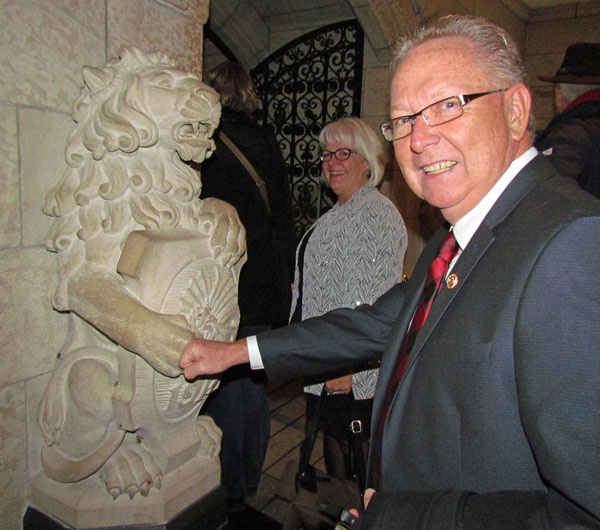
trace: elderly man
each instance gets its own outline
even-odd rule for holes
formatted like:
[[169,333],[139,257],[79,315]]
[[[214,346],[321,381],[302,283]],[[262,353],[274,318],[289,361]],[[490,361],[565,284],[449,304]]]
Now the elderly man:
[[218,372],[235,363],[252,361],[254,367],[263,365],[269,377],[290,377],[327,371],[372,358],[381,358],[380,378],[375,398],[370,462],[371,484],[375,489],[359,528],[432,529],[600,528],[600,281],[600,202],[579,189],[574,180],[561,177],[549,162],[532,147],[530,98],[517,48],[506,32],[482,19],[450,15],[433,22],[403,39],[397,50],[391,90],[391,120],[381,127],[387,139],[394,142],[395,156],[412,191],[439,209],[451,226],[436,233],[425,248],[410,280],[391,289],[371,306],[339,311],[242,342],[229,344],[192,340],[179,361],[187,377]]
[[575,178],[583,189],[600,199],[600,43],[574,43],[567,48],[563,62],[554,76],[550,77],[539,76],[541,80],[554,83],[555,107],[558,113],[545,129],[539,133],[534,145],[548,157],[561,174]]

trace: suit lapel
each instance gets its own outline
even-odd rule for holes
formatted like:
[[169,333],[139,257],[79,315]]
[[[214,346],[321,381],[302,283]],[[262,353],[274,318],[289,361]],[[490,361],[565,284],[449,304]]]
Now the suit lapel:
[[[519,204],[529,193],[543,181],[556,175],[554,168],[542,155],[538,155],[515,177],[496,202],[457,261],[452,271],[459,277],[459,285],[453,289],[443,288],[433,305],[427,320],[415,342],[405,372],[405,376],[418,358],[426,342],[458,293],[465,287],[473,270],[495,240],[494,230]],[[383,356],[374,404],[373,415],[374,421],[380,417],[382,405],[392,371],[395,367],[405,333],[416,307],[430,263],[434,258],[447,229],[440,229],[430,240],[419,258],[406,290],[406,298],[398,319],[388,340]],[[396,400],[399,391],[408,379],[403,376],[396,391]]]
[[411,351],[409,362],[407,366],[407,371],[415,361],[422,348],[454,299],[462,289],[472,271],[489,246],[493,243],[495,237],[493,233],[483,222],[465,249],[461,254],[451,272],[459,280],[455,287],[450,289],[444,280],[441,288],[436,297],[426,320],[416,337],[415,342]]
[[[458,284],[454,289],[449,289],[445,282],[436,298],[426,321],[416,337],[405,372],[406,373],[417,360],[423,347],[454,299],[466,283],[470,274],[495,239],[494,228],[508,216],[530,192],[542,182],[555,174],[553,166],[542,156],[538,155],[518,174],[500,196],[475,233],[471,240],[458,259],[452,271],[458,278]],[[411,301],[411,316],[415,309],[429,265],[435,256],[446,229],[439,231],[426,247],[427,253],[427,259],[424,263],[418,262],[420,287],[417,291],[417,297]]]

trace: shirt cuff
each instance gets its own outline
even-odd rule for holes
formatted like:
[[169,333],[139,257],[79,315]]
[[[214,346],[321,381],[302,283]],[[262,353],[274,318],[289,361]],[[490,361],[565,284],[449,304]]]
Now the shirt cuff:
[[262,360],[256,336],[250,336],[246,338],[249,357],[250,365],[252,370],[264,369],[264,366]]

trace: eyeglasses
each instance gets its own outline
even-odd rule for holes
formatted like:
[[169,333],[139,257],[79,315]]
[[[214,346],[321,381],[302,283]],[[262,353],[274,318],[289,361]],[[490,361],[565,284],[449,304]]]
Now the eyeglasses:
[[322,162],[326,162],[330,160],[333,155],[339,161],[344,161],[350,158],[353,153],[358,154],[358,151],[353,150],[346,148],[342,148],[333,152],[324,150],[320,153],[319,158]]
[[421,116],[426,124],[431,127],[448,122],[462,116],[464,106],[475,99],[487,95],[505,91],[507,88],[478,93],[457,95],[436,102],[424,108],[415,114],[398,117],[384,123],[380,126],[383,134],[387,141],[392,141],[403,138],[410,135],[416,122],[417,117]]

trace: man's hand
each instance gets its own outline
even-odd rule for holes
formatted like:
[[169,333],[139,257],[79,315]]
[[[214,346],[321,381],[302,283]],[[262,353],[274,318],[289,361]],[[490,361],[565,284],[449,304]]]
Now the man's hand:
[[333,393],[340,393],[349,394],[351,390],[352,386],[352,375],[347,375],[334,379],[330,380],[325,383],[327,391]]
[[[375,493],[375,489],[369,488],[364,491],[363,498],[364,509],[366,510],[372,498]],[[349,526],[340,521],[336,527],[336,530],[348,530],[356,525]],[[349,512],[351,514],[356,518],[360,517],[357,509],[350,509]]]
[[191,380],[200,375],[212,375],[220,373],[235,365],[242,364],[249,362],[248,351],[245,338],[232,343],[207,340],[200,338],[194,338],[185,347],[179,361],[179,366],[183,369],[186,379]]

